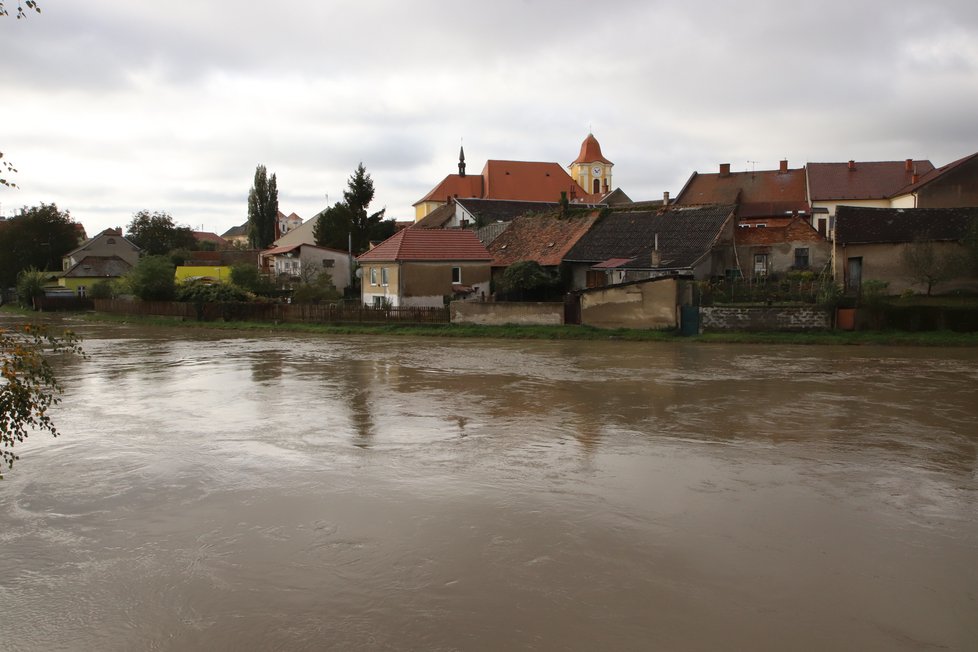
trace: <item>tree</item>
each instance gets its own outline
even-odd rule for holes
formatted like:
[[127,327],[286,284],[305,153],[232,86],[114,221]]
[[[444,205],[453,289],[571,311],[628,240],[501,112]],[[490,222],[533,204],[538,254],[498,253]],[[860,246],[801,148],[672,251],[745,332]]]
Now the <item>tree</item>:
[[140,258],[137,264],[125,277],[130,292],[139,298],[146,301],[159,300],[169,300],[173,298],[175,293],[175,267],[166,256],[145,256]]
[[517,262],[507,267],[502,276],[500,290],[505,293],[517,295],[521,300],[527,295],[540,295],[545,294],[553,289],[555,285],[555,280],[538,262],[530,260]]
[[54,336],[43,327],[27,325],[11,331],[0,328],[0,461],[10,469],[18,458],[11,449],[18,443],[23,442],[32,430],[45,430],[55,436],[59,434],[48,414],[49,409],[60,402],[61,387],[45,354],[71,354],[84,355],[77,338],[71,331],[65,331],[61,337]]
[[[11,173],[16,173],[17,171],[9,161],[2,160],[4,155],[0,151],[0,175]],[[17,188],[17,185],[3,176],[0,176],[0,186],[15,188]]]
[[55,204],[42,204],[38,206],[23,208],[21,214],[0,223],[0,287],[9,287],[14,285],[20,272],[31,267],[44,271],[61,271],[61,258],[78,245],[78,232],[67,211],[60,211]]
[[351,243],[353,253],[357,254],[366,251],[371,240],[385,239],[394,233],[395,225],[394,220],[384,220],[385,208],[372,214],[367,211],[374,197],[375,191],[372,179],[361,162],[348,180],[347,188],[344,192],[344,200],[318,214],[314,230],[317,245],[346,250]]
[[[29,15],[24,10],[25,5],[28,10],[33,10],[37,13],[41,13],[41,9],[36,0],[26,0],[22,3],[18,0],[16,17],[19,19],[25,18]],[[0,16],[5,16],[9,15],[5,7],[3,2],[0,2]]]
[[920,239],[906,245],[901,254],[901,259],[908,279],[914,283],[918,283],[926,286],[926,295],[930,296],[934,286],[957,276],[957,266],[953,256],[942,254],[934,242]]
[[126,234],[127,238],[142,249],[145,255],[164,255],[176,249],[193,249],[196,245],[196,240],[190,227],[175,225],[173,219],[168,213],[159,211],[151,213],[147,209],[134,213],[132,220],[127,227]]
[[248,201],[248,214],[249,242],[252,248],[265,249],[275,240],[275,223],[278,213],[278,197],[276,176],[273,172],[269,180],[265,165],[259,165],[256,169],[253,185],[249,192]]
[[30,308],[34,308],[34,299],[44,295],[44,287],[47,282],[50,275],[39,271],[34,268],[29,268],[18,273],[16,289],[19,303],[24,307]]

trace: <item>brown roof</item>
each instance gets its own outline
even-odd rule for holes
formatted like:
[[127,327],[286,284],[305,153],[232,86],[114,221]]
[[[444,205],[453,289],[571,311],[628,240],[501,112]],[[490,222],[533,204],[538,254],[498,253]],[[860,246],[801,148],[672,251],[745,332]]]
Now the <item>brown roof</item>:
[[808,163],[806,167],[808,175],[809,193],[811,201],[875,199],[888,198],[901,189],[911,184],[914,173],[925,176],[935,168],[929,160],[908,160],[902,161],[831,163]]
[[220,236],[212,232],[194,231],[193,236],[197,242],[212,242],[219,246],[227,246],[228,244],[226,240]]
[[488,248],[493,257],[492,267],[506,267],[517,262],[532,260],[543,266],[558,266],[566,254],[590,228],[598,217],[599,211],[592,211],[585,215],[561,218],[556,215],[519,217],[511,222],[509,226],[489,244]]
[[468,229],[428,229],[408,228],[400,231],[372,249],[360,255],[357,260],[362,262],[385,261],[489,261],[492,257],[478,239],[473,231]]
[[780,170],[698,174],[694,172],[675,200],[675,205],[737,204],[737,218],[780,216],[793,212],[806,212],[810,210],[808,203],[805,168]]
[[114,278],[123,276],[133,268],[130,264],[118,256],[87,256],[64,272],[63,276],[71,278]]
[[822,242],[826,240],[805,220],[797,217],[790,220],[788,224],[781,226],[774,226],[747,228],[738,228],[735,232],[735,240],[738,245],[771,245],[788,242]]
[[580,154],[571,164],[597,162],[612,164],[609,160],[603,157],[598,141],[590,132],[581,145]]
[[412,228],[443,228],[451,221],[455,214],[455,204],[450,200],[449,202],[436,208],[420,220],[413,224]]
[[893,195],[900,195],[913,192],[966,163],[978,157],[978,153],[974,153],[952,162],[946,165],[926,173],[922,173],[918,171],[918,180],[906,187],[894,192]]
[[868,243],[903,243],[917,240],[930,241],[961,241],[978,220],[978,207],[968,208],[920,208],[900,209],[839,206],[836,215],[836,241],[841,245]]

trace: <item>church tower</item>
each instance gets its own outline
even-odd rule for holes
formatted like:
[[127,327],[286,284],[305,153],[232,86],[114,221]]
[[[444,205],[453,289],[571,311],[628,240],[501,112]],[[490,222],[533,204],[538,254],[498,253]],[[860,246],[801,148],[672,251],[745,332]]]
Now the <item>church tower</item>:
[[590,132],[582,143],[579,156],[568,167],[572,178],[588,193],[594,195],[604,195],[613,191],[612,174],[613,163],[602,155],[600,145]]

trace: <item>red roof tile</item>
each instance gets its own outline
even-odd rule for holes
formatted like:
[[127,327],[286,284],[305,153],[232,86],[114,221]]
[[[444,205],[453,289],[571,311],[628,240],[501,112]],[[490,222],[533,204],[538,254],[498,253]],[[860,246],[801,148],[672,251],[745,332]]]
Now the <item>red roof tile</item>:
[[770,245],[788,242],[822,242],[826,239],[818,233],[808,222],[800,218],[794,218],[787,225],[749,228],[738,228],[735,232],[735,240],[738,245]]
[[738,203],[737,218],[782,216],[793,211],[806,212],[810,210],[808,202],[805,169],[799,168],[782,172],[778,170],[766,171],[700,174],[695,171],[673,203],[680,205],[726,204]]
[[613,164],[603,156],[598,141],[590,132],[582,143],[579,156],[570,164],[572,165],[579,163],[604,162],[602,163]]
[[598,217],[599,211],[592,211],[586,215],[560,218],[555,215],[541,216],[526,216],[517,218],[510,223],[509,227],[491,242],[488,248],[493,257],[492,266],[497,267],[506,267],[517,262],[532,260],[543,266],[558,266],[566,254],[590,228]]
[[452,174],[448,176],[415,205],[428,201],[446,202],[452,198],[501,199],[509,200],[558,202],[565,191],[570,201],[598,202],[600,195],[587,194],[558,163],[496,160],[488,160],[480,176]]
[[473,231],[466,229],[428,229],[408,228],[400,231],[372,249],[359,256],[358,261],[364,262],[385,261],[489,261],[492,257],[478,239]]
[[429,201],[445,202],[454,197],[470,198],[472,197],[479,198],[483,197],[483,177],[478,175],[469,175],[463,176],[456,174],[450,174],[432,190],[414,205]]
[[931,172],[934,168],[930,161],[924,160],[898,161],[837,163],[808,163],[806,167],[808,175],[809,193],[812,201],[873,199],[888,198],[901,189],[911,184],[914,174],[925,175]]

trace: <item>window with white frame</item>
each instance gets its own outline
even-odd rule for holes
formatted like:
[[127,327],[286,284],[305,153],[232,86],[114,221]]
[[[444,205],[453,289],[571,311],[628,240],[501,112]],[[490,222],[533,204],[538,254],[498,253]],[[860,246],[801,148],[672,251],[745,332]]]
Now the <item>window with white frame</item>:
[[452,284],[459,284],[462,282],[461,273],[461,267],[452,267]]
[[381,286],[388,286],[388,268],[384,267],[381,270]]
[[370,270],[370,283],[373,287],[377,285],[377,268],[371,267]]

